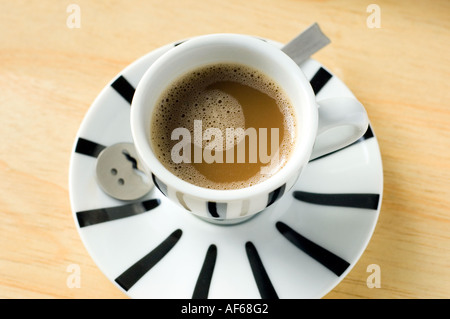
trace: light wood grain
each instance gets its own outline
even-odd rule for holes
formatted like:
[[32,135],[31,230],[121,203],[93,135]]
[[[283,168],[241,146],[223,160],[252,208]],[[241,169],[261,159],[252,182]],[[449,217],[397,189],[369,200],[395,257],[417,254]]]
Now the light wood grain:
[[[376,1],[381,10],[381,28],[369,29],[366,24],[368,1],[294,1],[290,0],[232,1],[45,1],[35,1],[0,1],[0,186],[0,298],[127,298],[98,269],[82,244],[75,227],[69,203],[68,172],[71,149],[79,126],[90,105],[102,88],[127,65],[146,53],[166,43],[196,35],[219,32],[244,33],[286,42],[316,21],[333,42],[314,56],[342,79],[366,107],[380,145],[384,169],[384,198],[378,224],[366,251],[347,277],[324,298],[450,298],[450,96],[449,92],[450,58],[450,1]],[[81,7],[81,29],[68,29],[66,8],[72,2]],[[368,288],[366,283],[370,263],[381,266],[381,288]],[[78,264],[81,270],[81,288],[71,288],[66,285],[69,264]]]

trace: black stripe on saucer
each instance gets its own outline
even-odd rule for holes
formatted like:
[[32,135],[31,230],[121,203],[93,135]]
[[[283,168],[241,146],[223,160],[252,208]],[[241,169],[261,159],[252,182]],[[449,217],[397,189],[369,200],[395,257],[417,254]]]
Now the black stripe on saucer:
[[320,67],[318,71],[315,74],[310,81],[310,83],[315,94],[317,95],[321,90],[327,83],[331,78],[333,76],[329,72],[322,67]]
[[133,216],[149,211],[157,207],[160,203],[160,199],[151,199],[142,202],[113,207],[95,209],[77,212],[76,215],[78,223],[81,228],[97,224],[115,220]]
[[174,247],[181,237],[182,233],[182,229],[178,229],[171,234],[160,244],[149,253],[142,258],[125,271],[119,276],[115,280],[116,283],[126,291],[128,291],[135,284],[154,266],[161,260],[162,260],[169,251]]
[[274,288],[266,271],[259,255],[256,248],[252,242],[247,242],[245,246],[247,255],[251,268],[254,278],[262,299],[278,299],[278,296]]
[[281,234],[288,240],[298,248],[305,253],[320,263],[331,271],[338,276],[341,276],[350,265],[348,262],[308,239],[303,236],[282,222],[277,222],[276,227]]
[[120,75],[111,85],[114,90],[118,93],[130,104],[131,104],[135,91],[135,89],[128,81],[124,76]]
[[174,48],[175,47],[187,41],[188,40],[184,40],[179,42],[178,42],[174,44]]
[[199,275],[197,281],[193,294],[192,299],[207,299],[214,269],[216,261],[217,255],[217,248],[215,244],[211,244],[208,249],[205,257],[204,262]]
[[75,152],[81,154],[93,157],[98,157],[98,155],[107,147],[98,143],[79,137],[75,148]]
[[341,193],[343,194],[335,193],[313,193],[301,191],[294,191],[293,194],[294,198],[301,201],[316,204],[328,206],[336,206],[343,207],[360,208],[377,210],[380,196],[379,194],[365,193]]
[[328,156],[338,152],[347,148],[351,146],[362,142],[374,137],[374,135],[371,126],[369,125],[364,135],[356,141],[342,148],[337,150],[323,155],[313,159],[308,162],[312,162],[317,160]]

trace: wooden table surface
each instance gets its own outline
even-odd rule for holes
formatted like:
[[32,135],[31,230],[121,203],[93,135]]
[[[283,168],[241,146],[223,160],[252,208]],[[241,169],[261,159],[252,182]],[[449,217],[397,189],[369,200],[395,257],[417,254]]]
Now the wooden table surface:
[[[225,1],[168,0],[164,1],[36,1],[2,1],[0,6],[0,298],[127,298],[98,269],[82,244],[74,223],[69,201],[68,172],[71,151],[77,131],[92,102],[106,84],[126,66],[149,51],[176,40],[207,33],[228,32],[256,35],[282,42],[288,41],[312,23],[317,22],[333,42],[313,56],[344,81],[366,108],[379,143],[384,166],[384,196],[378,224],[366,250],[354,268],[325,298],[450,298],[450,290],[450,56],[450,1],[378,1],[380,28],[371,28],[375,11],[366,11],[372,1],[295,1],[291,0]],[[380,265],[381,287],[369,289],[367,267],[372,264]],[[66,284],[69,274],[67,267],[73,264],[80,266],[81,286],[71,288]],[[76,4],[80,10],[80,28],[70,24],[71,4]]]

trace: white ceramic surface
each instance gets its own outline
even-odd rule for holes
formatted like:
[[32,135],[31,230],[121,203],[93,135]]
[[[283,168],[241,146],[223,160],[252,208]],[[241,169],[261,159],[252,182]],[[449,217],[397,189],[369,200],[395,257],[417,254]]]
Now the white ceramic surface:
[[[299,67],[291,58],[278,48],[267,42],[251,36],[236,34],[208,34],[191,39],[175,47],[157,59],[144,74],[134,94],[131,107],[131,130],[135,147],[140,159],[142,166],[158,187],[168,198],[194,214],[217,223],[235,223],[246,219],[273,204],[292,188],[304,167],[311,157],[313,146],[322,143],[322,147],[314,149],[315,157],[337,150],[359,139],[367,129],[368,121],[366,112],[361,103],[354,98],[329,98],[318,102],[310,84]],[[230,190],[207,189],[197,186],[178,177],[165,167],[152,150],[150,138],[151,119],[154,109],[163,93],[172,82],[187,73],[205,66],[224,62],[248,66],[265,74],[280,86],[292,105],[295,121],[295,134],[297,138],[287,161],[278,172],[266,180],[249,187]],[[330,134],[323,138],[321,134]]]
[[[104,88],[92,105],[83,121],[76,138],[70,163],[69,182],[70,201],[75,224],[82,240],[92,258],[106,276],[131,298],[320,298],[338,284],[356,263],[365,249],[374,231],[380,210],[383,188],[383,169],[378,144],[371,127],[358,142],[337,152],[311,161],[304,170],[301,178],[283,197],[260,214],[241,224],[229,226],[216,225],[203,221],[171,202],[156,188],[143,198],[132,202],[119,201],[106,195],[97,184],[95,176],[96,158],[101,150],[113,144],[132,141],[130,126],[130,104],[134,89],[147,68],[162,54],[178,43],[172,43],[149,53],[126,68]],[[354,97],[350,90],[335,76],[311,58],[300,66],[316,91],[318,100],[341,96]],[[268,40],[276,47],[282,45]]]

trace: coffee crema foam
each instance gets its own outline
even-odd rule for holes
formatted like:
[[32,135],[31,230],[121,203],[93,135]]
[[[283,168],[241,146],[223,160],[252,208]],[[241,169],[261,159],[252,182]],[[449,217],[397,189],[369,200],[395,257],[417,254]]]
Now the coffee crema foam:
[[[151,146],[158,159],[167,169],[180,178],[198,186],[214,189],[237,189],[251,186],[261,182],[272,176],[284,166],[294,147],[296,127],[293,107],[283,90],[270,78],[259,71],[249,67],[233,63],[229,64],[224,63],[201,67],[178,78],[163,92],[152,114],[150,133]],[[247,163],[249,145],[246,145],[246,163],[230,163],[225,161],[225,154],[223,163],[195,163],[193,158],[194,148],[202,145],[202,152],[212,140],[203,139],[203,134],[207,128],[218,128],[222,133],[221,151],[226,152],[233,148],[235,158],[238,144],[247,142],[244,134],[227,134],[227,128],[241,128],[245,130],[250,127],[272,129],[277,124],[280,129],[279,136],[279,158],[275,166],[270,163]],[[175,163],[171,157],[171,149],[180,141],[171,139],[171,132],[178,128],[187,128],[192,135],[192,163]],[[194,135],[194,123],[200,120],[202,124],[202,136]],[[242,103],[249,98],[262,103],[249,106],[248,102]],[[260,174],[262,166],[269,170],[264,174]],[[258,113],[266,107],[268,113]],[[267,149],[271,157],[271,147]],[[270,144],[270,132],[267,143]],[[233,143],[226,143],[227,139]]]

